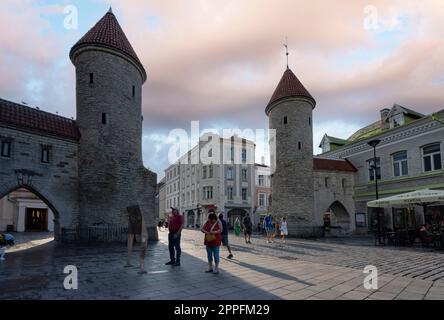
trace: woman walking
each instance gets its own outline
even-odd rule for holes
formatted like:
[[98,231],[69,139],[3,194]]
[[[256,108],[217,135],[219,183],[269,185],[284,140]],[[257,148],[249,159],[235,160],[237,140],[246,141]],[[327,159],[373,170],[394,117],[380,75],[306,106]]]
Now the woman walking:
[[[218,274],[219,272],[218,268],[220,259],[220,247],[222,239],[222,235],[223,227],[221,221],[217,217],[216,213],[209,213],[207,222],[204,225],[201,230],[205,235],[205,239],[204,243],[206,247],[207,252],[208,264],[208,270],[205,272],[211,273]],[[214,269],[213,266],[213,259],[214,261]]]
[[281,222],[280,229],[282,238],[282,242],[285,243],[285,236],[289,235],[288,234],[288,224],[285,217],[283,217]]
[[236,218],[236,219],[234,223],[234,231],[236,236],[240,236],[241,228],[241,226],[239,218]]

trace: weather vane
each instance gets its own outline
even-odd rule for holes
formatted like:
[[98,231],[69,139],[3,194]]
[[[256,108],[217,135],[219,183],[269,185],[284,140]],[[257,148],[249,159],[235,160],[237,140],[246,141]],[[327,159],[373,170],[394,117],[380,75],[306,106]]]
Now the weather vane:
[[286,49],[286,53],[287,65],[287,69],[289,68],[288,59],[289,54],[288,49],[288,40],[287,36],[285,42],[284,46]]

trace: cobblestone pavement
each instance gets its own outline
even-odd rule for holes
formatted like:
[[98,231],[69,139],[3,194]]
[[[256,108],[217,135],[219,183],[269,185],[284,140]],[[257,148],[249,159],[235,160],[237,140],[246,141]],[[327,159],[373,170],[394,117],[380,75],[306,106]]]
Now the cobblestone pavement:
[[[434,251],[371,246],[372,239],[322,240],[288,240],[286,244],[277,243],[267,244],[263,238],[254,237],[251,245],[245,244],[242,238],[230,236],[234,255],[234,260],[222,259],[220,275],[206,274],[206,255],[203,244],[203,235],[198,231],[184,230],[182,245],[183,249],[182,266],[172,267],[163,265],[168,259],[167,232],[160,232],[160,241],[149,245],[146,260],[147,275],[140,275],[137,268],[125,268],[126,248],[122,246],[98,246],[92,247],[64,246],[50,242],[29,249],[8,253],[4,262],[0,263],[0,299],[231,299],[333,299],[346,300],[435,299],[444,300],[444,253]],[[78,268],[79,284],[78,290],[64,290],[63,285],[65,265],[74,265]],[[378,290],[366,290],[363,285],[365,265],[375,265],[379,272]],[[138,258],[138,247],[134,253],[134,265]],[[226,249],[221,249],[222,256],[227,256]]]

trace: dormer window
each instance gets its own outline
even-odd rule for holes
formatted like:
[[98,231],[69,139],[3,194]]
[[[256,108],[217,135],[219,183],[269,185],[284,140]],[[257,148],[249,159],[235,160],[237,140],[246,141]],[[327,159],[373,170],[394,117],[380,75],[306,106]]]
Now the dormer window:
[[404,114],[402,113],[395,115],[390,118],[390,128],[392,129],[403,125],[404,123]]

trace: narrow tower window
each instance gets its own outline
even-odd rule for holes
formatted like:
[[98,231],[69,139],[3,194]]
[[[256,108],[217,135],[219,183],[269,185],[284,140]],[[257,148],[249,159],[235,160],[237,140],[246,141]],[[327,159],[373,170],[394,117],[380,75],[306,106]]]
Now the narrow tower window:
[[135,87],[133,84],[132,89],[132,96],[135,97]]
[[105,124],[103,125],[107,124],[107,115],[106,113],[102,113],[101,118],[102,124]]
[[311,117],[309,117],[309,126],[311,126]]
[[298,149],[301,150],[302,148],[302,142],[298,142]]
[[284,124],[287,124],[287,116],[285,116],[284,119]]
[[94,74],[93,73],[89,73],[89,83],[92,84],[94,83]]

